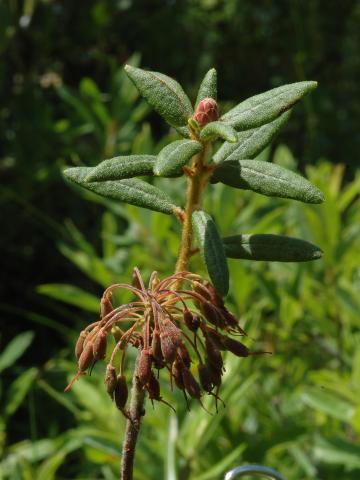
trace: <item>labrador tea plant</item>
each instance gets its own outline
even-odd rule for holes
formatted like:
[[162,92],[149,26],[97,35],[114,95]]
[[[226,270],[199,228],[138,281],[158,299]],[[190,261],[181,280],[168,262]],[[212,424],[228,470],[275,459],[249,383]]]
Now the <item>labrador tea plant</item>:
[[[237,339],[246,335],[235,316],[225,306],[224,300],[229,288],[228,258],[288,262],[299,262],[319,259],[322,253],[318,247],[304,240],[271,234],[238,234],[222,238],[212,217],[202,209],[202,199],[208,185],[220,182],[234,188],[251,190],[263,195],[287,198],[308,203],[322,203],[323,194],[303,177],[277,165],[254,159],[271,141],[288,119],[292,108],[302,97],[317,86],[316,82],[306,81],[285,85],[247,99],[221,116],[217,102],[217,73],[211,68],[202,81],[194,107],[180,85],[173,79],[161,73],[125,66],[126,72],[143,97],[183,138],[166,145],[158,155],[136,155],[116,157],[102,162],[94,168],[80,167],[65,169],[64,174],[67,179],[95,193],[112,199],[175,216],[182,226],[179,254],[173,275],[162,280],[154,270],[146,286],[138,268],[134,266],[133,278],[130,284],[121,283],[108,286],[100,302],[100,318],[82,331],[74,349],[78,362],[78,372],[66,389],[70,389],[74,381],[89,371],[95,362],[106,358],[109,334],[114,337],[116,344],[106,364],[105,388],[117,407],[127,418],[122,457],[121,476],[123,480],[132,479],[135,451],[146,395],[152,401],[163,402],[159,380],[159,369],[168,371],[171,388],[176,387],[182,391],[187,403],[189,398],[202,402],[202,396],[208,394],[214,397],[216,412],[221,403],[221,383],[224,370],[222,351],[229,351],[240,357],[263,353],[251,351]],[[177,205],[167,193],[148,182],[133,177],[167,177],[171,182],[185,174],[188,185],[183,205]],[[131,347],[138,351],[133,375],[130,401],[124,370],[127,351]],[[210,281],[189,270],[190,257],[201,252]],[[112,293],[119,289],[129,290],[133,296],[132,302],[114,307]],[[219,140],[224,142],[213,155],[213,149]],[[120,356],[120,366],[115,362]]]

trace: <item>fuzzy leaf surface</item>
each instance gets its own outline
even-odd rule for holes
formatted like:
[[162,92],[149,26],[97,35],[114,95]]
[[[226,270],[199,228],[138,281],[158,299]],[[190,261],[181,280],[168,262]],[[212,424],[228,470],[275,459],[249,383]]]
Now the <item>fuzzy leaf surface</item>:
[[268,145],[269,145],[289,118],[291,113],[291,110],[280,115],[276,120],[253,129],[237,132],[237,139],[236,143],[225,142],[216,153],[213,157],[213,161],[218,164],[224,161],[233,160],[251,159],[255,157]]
[[227,124],[220,121],[209,122],[201,131],[200,134],[200,139],[205,141],[214,139],[219,137],[230,142],[237,142],[237,133],[235,129],[231,126]]
[[154,166],[154,174],[158,176],[163,176],[182,175],[182,168],[192,157],[194,155],[202,150],[202,145],[200,142],[193,140],[177,140],[164,147],[159,153]]
[[153,175],[153,168],[156,160],[156,156],[150,155],[131,155],[129,156],[122,156],[116,157],[102,161],[98,166],[92,169],[85,181],[94,182],[113,180],[121,180],[138,176]]
[[192,215],[192,222],[195,234],[203,257],[211,280],[218,292],[223,296],[227,294],[229,287],[229,272],[223,244],[216,226],[212,218],[204,210],[195,210]]
[[128,65],[124,66],[126,72],[141,94],[156,111],[171,125],[175,127],[186,126],[188,118],[192,116],[193,112],[192,106],[189,99],[178,82],[168,76],[158,72],[148,71]]
[[134,205],[172,215],[177,207],[166,193],[151,185],[143,181],[136,179],[127,179],[115,181],[95,182],[87,182],[86,179],[92,169],[91,167],[76,167],[67,169],[63,172],[65,177],[69,180],[89,190],[102,196]]
[[291,108],[306,94],[317,87],[317,82],[311,81],[305,81],[289,84],[275,88],[261,94],[253,96],[242,102],[221,117],[221,120],[231,125],[238,130],[246,130],[261,126],[272,121],[280,115]]
[[305,178],[276,164],[254,160],[241,160],[239,161],[227,161],[220,164],[213,176],[215,182],[219,181],[232,187],[249,190],[268,196],[274,196],[282,198],[288,198],[308,203],[321,203],[325,200],[322,192]]
[[228,258],[253,260],[262,261],[301,262],[315,260],[321,258],[323,253],[321,249],[315,245],[307,241],[300,239],[281,235],[265,234],[256,234],[244,235],[224,236],[223,241],[226,255]]
[[196,106],[204,99],[210,97],[217,101],[217,72],[214,67],[207,72],[202,81],[200,85],[197,97],[195,104]]

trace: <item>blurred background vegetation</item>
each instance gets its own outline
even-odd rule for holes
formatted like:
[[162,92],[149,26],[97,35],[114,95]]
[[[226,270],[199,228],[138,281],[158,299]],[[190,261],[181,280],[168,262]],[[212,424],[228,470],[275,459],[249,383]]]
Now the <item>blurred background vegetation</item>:
[[[102,390],[102,366],[97,365],[92,376],[79,381],[70,395],[61,393],[70,375],[74,372],[73,345],[78,331],[98,313],[98,298],[109,283],[128,280],[133,266],[138,265],[146,277],[155,268],[162,276],[172,272],[178,247],[179,228],[171,218],[105,200],[65,184],[60,172],[65,165],[93,165],[116,154],[155,153],[176,136],[144,103],[124,75],[121,65],[128,61],[178,78],[193,99],[202,76],[212,65],[218,69],[220,99],[224,109],[251,95],[288,82],[318,79],[320,88],[297,106],[286,129],[261,157],[303,172],[327,195],[325,205],[309,206],[213,186],[205,202],[224,233],[283,233],[306,238],[324,248],[324,260],[308,265],[230,262],[232,282],[229,303],[240,317],[250,336],[249,346],[264,345],[275,355],[241,360],[229,357],[222,396],[228,407],[212,418],[195,404],[188,414],[181,396],[164,390],[164,397],[178,409],[175,417],[165,405],[149,406],[138,451],[136,479],[219,480],[229,467],[255,461],[277,468],[290,479],[358,480],[360,472],[360,223],[359,124],[360,102],[360,3],[356,1],[214,0],[155,1],[137,0],[91,0],[82,3],[69,0],[1,0],[0,5],[0,118],[1,298],[0,311],[2,323],[0,365],[1,378],[0,477],[6,479],[116,479],[124,422]],[[164,181],[164,188],[180,199],[184,188],[182,180]],[[201,270],[202,264],[194,262],[193,268]]]

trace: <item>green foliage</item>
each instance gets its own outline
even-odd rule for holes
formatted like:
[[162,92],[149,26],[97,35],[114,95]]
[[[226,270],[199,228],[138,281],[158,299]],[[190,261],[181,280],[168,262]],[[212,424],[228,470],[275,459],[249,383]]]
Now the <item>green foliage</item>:
[[291,108],[306,94],[317,87],[317,82],[311,81],[304,81],[282,86],[252,97],[242,102],[221,117],[221,120],[240,130],[246,130],[261,126],[274,120],[283,113]]
[[157,158],[154,167],[154,174],[158,176],[167,176],[182,175],[182,167],[186,165],[195,154],[201,151],[203,147],[201,143],[195,140],[179,140],[173,142],[162,149]]
[[92,170],[86,178],[86,181],[91,182],[96,182],[114,180],[120,180],[140,176],[145,176],[152,175],[156,157],[152,155],[133,155],[129,156],[117,157],[111,159],[105,160]]
[[225,253],[221,238],[214,222],[210,216],[205,211],[199,210],[193,211],[192,220],[193,226],[210,278],[213,284],[221,295],[225,295],[228,293],[229,285],[229,272]]
[[192,108],[191,103],[180,85],[173,79],[161,73],[157,72],[146,71],[138,68],[127,65],[125,70],[129,77],[135,84],[139,91],[154,109],[172,126],[179,127],[187,125],[188,118],[192,115]]
[[238,141],[237,139],[236,130],[231,126],[219,121],[215,121],[217,122],[212,122],[206,125],[202,130],[200,134],[201,140],[206,141],[214,140],[219,137],[228,142],[234,143]]
[[299,239],[280,235],[264,234],[256,234],[252,235],[236,235],[222,238],[227,258],[232,258],[252,260],[292,262],[299,262],[319,259],[322,255],[322,250],[309,242]]
[[219,165],[214,174],[214,179],[232,187],[249,190],[269,196],[274,196],[293,199],[307,203],[320,203],[324,201],[324,197],[320,190],[303,177],[284,168],[275,164],[254,160],[233,160],[231,161],[226,161]]
[[217,73],[215,68],[211,68],[206,74],[200,85],[195,103],[195,107],[204,99],[210,97],[217,101]]

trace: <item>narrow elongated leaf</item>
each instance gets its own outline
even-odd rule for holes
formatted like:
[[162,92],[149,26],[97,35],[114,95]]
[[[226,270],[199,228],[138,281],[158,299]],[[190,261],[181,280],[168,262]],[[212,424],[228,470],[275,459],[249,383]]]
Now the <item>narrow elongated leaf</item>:
[[236,106],[221,117],[221,120],[228,123],[237,129],[245,130],[257,127],[270,122],[295,105],[304,95],[317,87],[317,82],[311,81],[303,81],[282,86],[249,98]]
[[304,240],[281,235],[262,234],[239,235],[224,237],[223,240],[226,256],[230,258],[267,261],[294,262],[300,262],[314,260],[321,258],[322,254],[322,250],[313,244]]
[[237,142],[237,133],[235,129],[229,125],[220,121],[209,122],[201,131],[200,134],[200,138],[205,141],[208,140],[212,140],[218,137],[222,138],[230,142]]
[[93,192],[105,197],[142,207],[168,214],[172,214],[177,207],[166,193],[151,185],[143,181],[135,179],[127,179],[116,181],[94,182],[87,182],[86,179],[92,169],[91,167],[75,167],[67,169],[63,172],[65,177],[71,181]]
[[203,79],[198,92],[197,98],[195,103],[196,107],[203,99],[210,97],[217,101],[217,73],[214,67],[208,71]]
[[19,407],[33,384],[38,373],[38,370],[35,368],[30,368],[18,376],[11,385],[7,393],[7,400],[4,413],[6,417],[8,417],[15,413],[15,412]]
[[205,212],[202,210],[197,210],[193,212],[192,218],[192,222],[195,233],[211,280],[218,292],[222,295],[226,295],[229,288],[229,274],[227,262],[223,244],[215,224],[211,217]]
[[307,203],[320,203],[324,201],[324,196],[320,190],[303,177],[276,164],[254,160],[242,160],[238,161],[226,161],[220,164],[213,176],[214,182],[218,181],[236,188],[251,190],[264,195],[298,200]]
[[185,138],[190,139],[190,132],[188,127],[183,126],[181,127],[175,127],[175,129],[181,136]]
[[121,180],[138,176],[153,175],[153,167],[157,156],[149,155],[131,155],[127,156],[116,157],[103,161],[96,167],[91,170],[90,174],[86,177],[86,181],[91,182],[114,180]]
[[3,350],[0,356],[0,372],[1,372],[15,363],[16,360],[21,357],[33,341],[34,335],[33,331],[26,331],[19,334],[10,341]]
[[213,157],[213,161],[218,164],[224,161],[233,160],[251,159],[257,156],[274,138],[289,118],[292,110],[284,113],[275,120],[260,127],[236,133],[237,139],[236,143],[225,142]]
[[342,421],[349,422],[355,413],[355,407],[350,403],[330,392],[323,391],[317,388],[309,388],[302,393],[301,397],[304,402],[312,408],[319,410],[329,415]]
[[36,290],[41,294],[46,295],[50,297],[61,301],[71,305],[74,305],[82,309],[96,313],[100,312],[99,311],[99,299],[94,295],[85,291],[80,288],[70,284],[44,284],[37,286]]
[[183,126],[187,125],[188,118],[192,116],[193,111],[191,103],[189,99],[178,82],[171,78],[159,72],[147,71],[126,64],[125,71],[138,89],[141,94],[156,111],[171,125],[175,127]]
[[158,176],[163,176],[182,175],[182,168],[192,157],[194,155],[202,150],[202,145],[200,142],[193,140],[177,140],[164,147],[159,153],[154,166],[154,173]]

